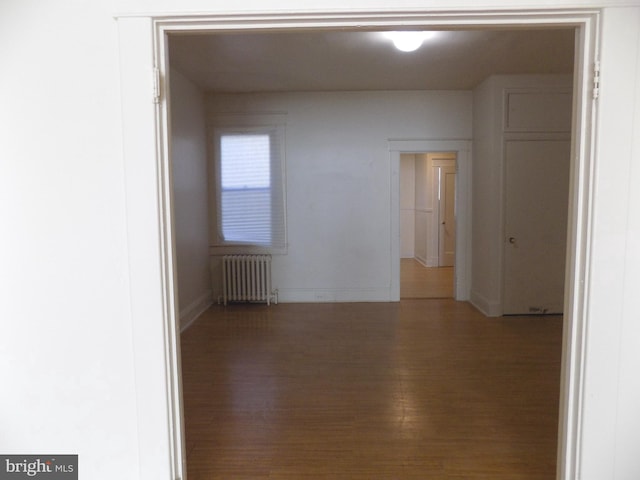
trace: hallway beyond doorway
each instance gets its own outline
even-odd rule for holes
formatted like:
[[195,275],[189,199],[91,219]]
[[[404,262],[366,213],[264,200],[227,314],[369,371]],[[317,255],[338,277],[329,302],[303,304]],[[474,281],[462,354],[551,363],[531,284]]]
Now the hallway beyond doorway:
[[428,298],[454,298],[454,267],[426,267],[414,259],[408,258],[402,258],[400,268],[401,272],[400,289],[400,296],[402,299],[409,298],[419,299]]

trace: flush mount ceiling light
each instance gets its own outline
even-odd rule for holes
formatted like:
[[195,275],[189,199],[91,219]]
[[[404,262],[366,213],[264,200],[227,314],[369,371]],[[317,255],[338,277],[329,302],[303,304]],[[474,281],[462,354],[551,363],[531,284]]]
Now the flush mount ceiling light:
[[386,36],[393,41],[395,47],[399,50],[405,52],[411,52],[417,50],[422,44],[426,40],[434,36],[436,32],[414,31],[396,31],[392,32],[388,32]]

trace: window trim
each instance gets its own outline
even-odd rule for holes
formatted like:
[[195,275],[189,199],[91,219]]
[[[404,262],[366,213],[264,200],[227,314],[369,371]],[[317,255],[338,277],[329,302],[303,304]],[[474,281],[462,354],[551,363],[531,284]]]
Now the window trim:
[[[210,214],[209,243],[209,253],[213,255],[236,254],[261,254],[266,253],[276,255],[287,254],[288,244],[286,186],[286,167],[285,140],[286,114],[279,113],[271,114],[226,114],[214,116],[210,123],[208,139],[209,157],[209,210]],[[271,170],[275,183],[279,179],[282,196],[282,211],[283,245],[263,245],[234,241],[224,241],[222,234],[218,205],[221,193],[219,189],[221,181],[220,149],[219,142],[221,135],[230,133],[268,134],[277,145],[280,157],[279,166],[271,164]]]

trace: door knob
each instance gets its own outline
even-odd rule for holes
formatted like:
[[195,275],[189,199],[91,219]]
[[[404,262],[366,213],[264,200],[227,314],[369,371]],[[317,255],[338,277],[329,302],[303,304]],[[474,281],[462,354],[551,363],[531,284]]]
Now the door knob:
[[509,237],[509,239],[508,240],[510,244],[515,244],[516,242],[516,238],[514,237]]

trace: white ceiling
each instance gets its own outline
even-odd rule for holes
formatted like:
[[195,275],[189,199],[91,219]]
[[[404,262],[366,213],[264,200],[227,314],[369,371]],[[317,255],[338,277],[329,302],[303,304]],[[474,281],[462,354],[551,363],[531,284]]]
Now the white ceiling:
[[573,73],[574,30],[569,29],[523,30],[497,30],[441,31],[416,52],[404,53],[397,51],[389,40],[380,32],[344,31],[289,33],[214,34],[170,36],[170,64],[206,91],[233,92],[288,91],[375,90],[419,90],[426,89],[469,90],[491,74],[558,73]]

